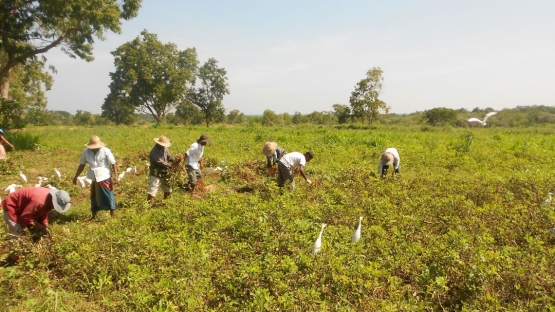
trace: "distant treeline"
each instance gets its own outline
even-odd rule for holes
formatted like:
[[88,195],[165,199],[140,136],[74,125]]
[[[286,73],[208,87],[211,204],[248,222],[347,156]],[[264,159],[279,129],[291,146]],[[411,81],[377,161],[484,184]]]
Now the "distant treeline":
[[[293,114],[285,113],[278,114],[270,110],[265,110],[262,115],[250,116],[244,114],[237,110],[232,111],[215,121],[220,124],[244,124],[268,126],[286,126],[302,124],[330,125],[349,124],[361,124],[360,121],[339,109],[332,111],[325,111],[302,114],[297,111]],[[487,112],[495,111],[491,108],[475,108],[471,111],[464,109],[435,108],[429,110],[416,112],[408,114],[381,114],[374,120],[374,124],[420,125],[441,126],[449,125],[456,127],[481,127],[480,123],[469,123],[468,119],[472,117],[482,119]],[[545,106],[517,106],[516,108],[499,110],[497,114],[489,119],[487,123],[487,127],[526,127],[541,124],[555,124],[555,107]],[[74,114],[64,111],[51,111],[47,110],[39,114],[28,114],[25,119],[26,123],[39,126],[52,125],[114,125],[111,121],[101,115],[79,110]],[[199,125],[205,123],[201,112],[192,112],[186,116],[181,116],[171,113],[166,117],[165,123],[169,125]],[[156,122],[150,114],[135,114],[134,125],[140,125],[155,124]],[[334,108],[343,107],[337,104]]]

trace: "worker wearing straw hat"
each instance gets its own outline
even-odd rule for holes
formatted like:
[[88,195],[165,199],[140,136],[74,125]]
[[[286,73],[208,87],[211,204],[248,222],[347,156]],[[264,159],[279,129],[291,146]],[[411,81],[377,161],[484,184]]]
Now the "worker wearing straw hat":
[[154,199],[159,189],[161,188],[164,194],[164,200],[170,196],[172,190],[168,182],[168,170],[171,166],[171,163],[175,161],[175,159],[169,151],[169,148],[172,144],[170,140],[165,136],[163,135],[157,138],[154,138],[155,145],[151,150],[149,155],[150,159],[149,181],[148,194],[148,200],[152,206],[154,203]]
[[385,178],[390,167],[393,166],[392,176],[393,178],[395,174],[400,173],[399,165],[400,167],[400,157],[398,152],[396,148],[387,148],[382,155],[378,165],[378,174],[383,178]]
[[118,174],[116,162],[114,155],[104,142],[102,142],[98,136],[93,135],[85,146],[85,148],[79,160],[79,165],[73,179],[73,184],[77,184],[77,179],[88,163],[89,167],[86,177],[92,181],[90,191],[91,208],[92,214],[92,219],[96,218],[97,212],[101,210],[109,210],[112,218],[115,214],[116,204],[112,179],[112,172],[109,170],[112,169],[115,182],[118,183]]
[[262,149],[262,153],[267,157],[267,163],[266,167],[268,168],[268,173],[271,173],[274,165],[277,165],[278,161],[286,154],[286,150],[278,146],[277,142],[271,141],[267,141],[269,142],[265,142]]

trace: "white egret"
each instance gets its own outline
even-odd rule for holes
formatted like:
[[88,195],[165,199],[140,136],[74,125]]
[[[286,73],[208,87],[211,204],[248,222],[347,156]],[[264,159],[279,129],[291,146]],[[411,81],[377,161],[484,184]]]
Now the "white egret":
[[554,193],[550,192],[548,194],[548,199],[544,200],[543,204],[546,205],[550,205],[552,202],[552,198],[553,194]]
[[353,233],[351,241],[355,243],[356,243],[360,240],[361,236],[361,222],[363,218],[364,217],[360,216],[358,226],[355,232]]
[[137,174],[137,168],[135,165],[133,168],[134,173]]
[[85,182],[86,176],[81,176],[83,177],[77,177],[77,179],[79,182],[82,188],[85,188]]
[[25,182],[27,182],[27,177],[25,176],[26,175],[21,172],[23,171],[19,171],[19,175],[21,179]]
[[122,180],[125,174],[125,172],[123,172],[118,175],[118,180]]
[[496,112],[491,112],[486,114],[483,121],[477,118],[471,118],[467,121],[470,122],[477,122],[481,123],[484,127],[486,126],[486,122],[488,119],[490,117],[498,113]]
[[131,172],[133,169],[134,168],[129,167],[124,171],[127,173]]
[[313,247],[312,254],[313,257],[317,255],[316,254],[320,252],[322,245],[322,237],[324,229],[325,228],[327,224],[322,223],[321,230],[318,237],[315,242]]
[[21,188],[23,186],[21,185],[11,184],[5,188],[4,191],[5,192],[14,193],[17,188]]
[[54,168],[54,170],[56,174],[58,177],[59,178],[61,178],[61,172],[56,168]]

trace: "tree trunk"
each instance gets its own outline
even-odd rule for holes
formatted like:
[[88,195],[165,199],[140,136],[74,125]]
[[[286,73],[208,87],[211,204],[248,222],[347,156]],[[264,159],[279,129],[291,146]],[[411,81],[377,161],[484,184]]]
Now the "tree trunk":
[[11,69],[12,68],[8,69],[6,77],[3,80],[0,84],[0,97],[4,99],[8,99],[9,95],[9,91],[11,75]]

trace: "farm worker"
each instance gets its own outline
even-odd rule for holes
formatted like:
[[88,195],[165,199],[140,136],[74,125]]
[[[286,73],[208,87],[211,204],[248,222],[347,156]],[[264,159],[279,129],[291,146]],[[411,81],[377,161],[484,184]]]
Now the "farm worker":
[[171,166],[171,163],[175,161],[175,159],[171,154],[168,149],[172,144],[170,140],[162,134],[159,138],[154,138],[155,145],[151,150],[149,155],[150,161],[149,179],[148,194],[147,198],[151,205],[154,205],[154,199],[160,187],[164,193],[164,200],[170,196],[172,190],[168,182],[168,170]]
[[5,160],[6,158],[6,153],[5,149],[3,145],[4,142],[9,145],[12,149],[16,149],[15,148],[4,136],[4,132],[3,129],[0,129],[0,160]]
[[203,155],[206,144],[212,140],[205,134],[202,134],[195,142],[191,144],[184,156],[185,160],[185,168],[187,172],[188,176],[188,184],[189,190],[193,193],[197,184],[197,180],[202,178],[201,169],[201,159]]
[[96,218],[97,212],[101,210],[109,210],[112,218],[115,214],[116,204],[110,168],[112,169],[115,182],[118,183],[118,172],[115,158],[110,149],[105,146],[106,144],[100,140],[99,136],[93,135],[90,139],[82,153],[77,170],[73,179],[73,184],[77,184],[77,179],[84,169],[87,163],[89,166],[86,177],[92,181],[90,189],[90,199],[91,203],[92,219]]
[[378,165],[378,174],[383,178],[385,178],[390,166],[393,165],[395,170],[392,170],[392,178],[396,173],[400,173],[399,164],[400,166],[400,157],[397,149],[393,148],[387,148],[382,155]]
[[300,167],[300,173],[306,181],[307,183],[311,184],[312,182],[308,178],[304,170],[305,164],[314,158],[314,157],[312,152],[307,152],[303,154],[299,152],[293,152],[285,155],[279,160],[278,165],[278,186],[283,187],[286,180],[290,180],[293,190],[295,187],[294,175],[293,171],[296,167]]
[[67,212],[71,206],[71,198],[67,192],[53,188],[52,189],[40,187],[25,187],[17,190],[9,195],[1,202],[5,221],[13,238],[24,233],[24,228],[28,228],[34,230],[43,235],[47,235],[48,221],[48,212],[54,209],[61,213]]
[[269,141],[264,143],[263,147],[262,152],[267,158],[267,163],[266,167],[268,168],[268,173],[272,173],[273,165],[277,165],[278,162],[286,153],[285,149],[279,147],[277,143],[272,141]]

